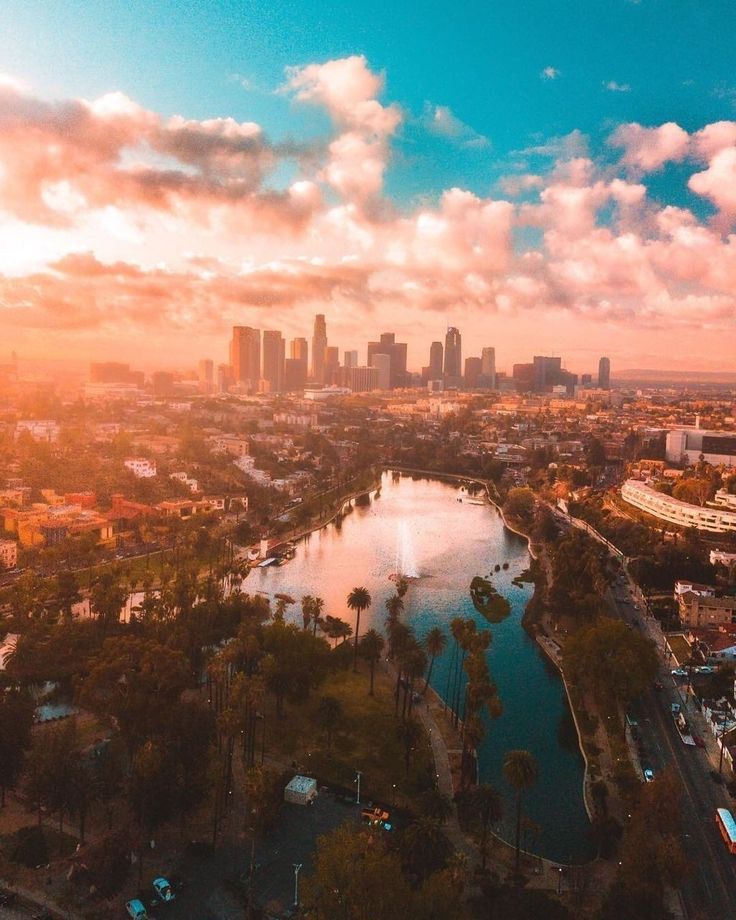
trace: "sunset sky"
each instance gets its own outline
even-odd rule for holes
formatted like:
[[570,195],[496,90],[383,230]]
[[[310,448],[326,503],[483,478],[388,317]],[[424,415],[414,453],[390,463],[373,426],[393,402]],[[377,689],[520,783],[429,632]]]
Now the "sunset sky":
[[619,368],[732,370],[736,322],[736,3],[717,0],[483,0],[457,3],[386,0],[363,5],[325,0],[230,2],[4,0],[0,33],[0,364],[13,347],[26,358],[119,358],[139,367],[184,367],[205,356],[224,362],[232,323],[282,329],[285,335],[310,335],[314,312],[326,313],[330,344],[359,348],[384,329],[408,341],[410,366],[426,364],[429,345],[451,324],[462,328],[464,356],[494,344],[500,370],[535,354],[561,354],[571,371],[592,371],[603,353]]

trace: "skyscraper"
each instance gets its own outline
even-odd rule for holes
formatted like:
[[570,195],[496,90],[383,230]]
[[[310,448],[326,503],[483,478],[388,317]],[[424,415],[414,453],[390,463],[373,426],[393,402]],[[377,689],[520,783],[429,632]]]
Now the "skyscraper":
[[533,389],[537,392],[544,392],[547,388],[561,383],[561,357],[534,356],[533,360],[534,374],[534,378]]
[[492,389],[496,388],[495,347],[483,347],[481,355],[481,385]]
[[391,379],[392,359],[390,354],[373,353],[371,357],[370,362],[370,366],[378,369],[378,374],[377,389],[387,390],[391,388]]
[[198,382],[200,392],[206,394],[212,392],[214,385],[214,365],[212,359],[201,359],[198,365]]
[[285,342],[280,331],[272,330],[266,330],[263,334],[263,378],[269,382],[269,392],[279,392],[283,389],[284,377]]
[[260,353],[261,337],[260,330],[250,327],[234,326],[230,352],[230,365],[232,369],[232,378],[234,383],[256,389],[261,375]]
[[327,336],[326,323],[324,314],[317,314],[315,318],[312,342],[312,376],[316,383],[325,383],[325,355],[327,347]]
[[430,347],[429,360],[429,379],[434,380],[442,379],[443,369],[443,356],[444,350],[441,341],[433,341]]
[[367,355],[368,365],[373,366],[373,355],[381,354],[390,356],[390,388],[402,387],[406,385],[407,375],[407,343],[396,343],[395,333],[382,333],[378,342],[369,342]]
[[444,376],[447,378],[454,378],[457,382],[462,376],[462,358],[461,335],[459,330],[455,327],[448,327],[445,339],[444,360]]
[[308,364],[308,346],[307,339],[303,337],[295,337],[290,344],[290,358],[297,360],[301,360]]
[[469,389],[474,389],[478,387],[479,383],[479,379],[481,372],[482,360],[478,357],[466,357],[464,365],[464,378],[465,386]]
[[358,350],[346,350],[344,353],[344,367],[349,368],[358,366]]
[[602,389],[610,389],[610,359],[607,357],[601,357],[599,361],[598,378],[598,387]]

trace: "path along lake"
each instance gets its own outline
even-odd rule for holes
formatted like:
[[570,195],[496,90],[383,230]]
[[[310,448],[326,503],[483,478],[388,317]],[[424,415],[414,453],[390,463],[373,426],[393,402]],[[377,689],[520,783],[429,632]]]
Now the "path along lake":
[[[395,591],[389,576],[399,571],[414,575],[407,595],[404,618],[421,640],[434,625],[448,633],[446,652],[436,661],[431,684],[444,699],[452,656],[451,620],[456,617],[473,617],[479,629],[491,629],[493,640],[487,659],[503,705],[503,716],[487,723],[487,734],[478,756],[481,780],[493,784],[504,796],[505,818],[497,831],[510,842],[514,837],[514,795],[502,777],[504,752],[517,748],[530,749],[539,763],[539,781],[525,795],[525,813],[539,828],[527,830],[526,847],[539,854],[561,862],[582,862],[591,856],[586,834],[589,824],[582,797],[584,767],[566,695],[559,673],[521,627],[521,616],[534,588],[528,583],[514,585],[512,581],[528,568],[530,560],[526,541],[508,530],[495,506],[468,495],[459,484],[389,472],[383,474],[379,493],[372,492],[368,504],[359,503],[342,519],[308,535],[298,543],[295,557],[284,566],[255,569],[243,585],[244,592],[286,593],[298,600],[305,594],[319,595],[325,600],[324,612],[356,624],[344,601],[354,586],[366,586],[373,597],[372,607],[361,616],[361,635],[372,626],[384,632],[385,600]],[[511,614],[499,624],[490,624],[475,608],[468,592],[472,577],[492,574],[493,585],[511,604]],[[301,623],[299,603],[286,615]],[[494,567],[506,563],[509,569],[494,573]]]

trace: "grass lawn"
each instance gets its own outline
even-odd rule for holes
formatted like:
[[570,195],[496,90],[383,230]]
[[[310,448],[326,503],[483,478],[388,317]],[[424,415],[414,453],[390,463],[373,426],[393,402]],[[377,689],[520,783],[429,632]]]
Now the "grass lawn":
[[[415,796],[433,785],[434,765],[427,737],[422,733],[411,755],[409,773],[405,770],[404,745],[399,733],[402,720],[394,715],[393,682],[386,673],[375,671],[375,697],[368,696],[369,678],[365,664],[357,674],[343,670],[330,674],[321,687],[302,703],[287,703],[284,718],[278,719],[273,708],[269,711],[266,744],[267,755],[283,762],[295,761],[308,772],[313,772],[322,782],[352,788],[357,769],[362,773],[361,796],[410,805]],[[328,750],[327,731],[319,716],[319,702],[325,696],[335,697],[342,705],[343,715],[333,731],[331,750]]]

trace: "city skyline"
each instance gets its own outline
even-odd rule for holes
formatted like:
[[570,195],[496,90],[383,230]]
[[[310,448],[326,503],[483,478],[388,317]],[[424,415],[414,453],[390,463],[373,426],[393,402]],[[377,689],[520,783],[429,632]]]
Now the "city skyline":
[[[281,329],[286,340],[304,334],[305,318],[323,312],[344,349],[365,325],[392,329],[407,346],[407,364],[419,368],[427,358],[417,329],[462,326],[468,341],[492,340],[509,367],[532,353],[567,355],[571,366],[593,368],[600,354],[610,354],[617,368],[669,369],[674,353],[682,369],[727,370],[736,309],[734,258],[736,127],[727,45],[715,41],[713,12],[663,11],[654,3],[601,2],[596,21],[578,19],[559,0],[545,9],[563,25],[553,44],[533,14],[539,0],[522,9],[478,8],[446,24],[447,44],[472,47],[475,57],[436,73],[423,36],[403,30],[380,4],[362,30],[343,24],[334,36],[303,40],[285,8],[257,4],[250,17],[222,0],[174,23],[162,1],[140,12],[125,55],[114,48],[82,68],[60,49],[103,42],[101,19],[81,22],[70,4],[11,3],[13,25],[0,40],[6,74],[0,81],[0,314],[6,346],[32,359],[133,359],[176,366],[212,354],[231,325]],[[665,53],[646,44],[650,33],[690,36],[676,68]],[[478,24],[487,26],[501,67],[474,42]],[[380,33],[389,20],[405,42],[399,55]],[[473,78],[477,69],[500,92],[482,93]],[[165,71],[150,50],[151,35],[167,56]],[[736,12],[718,4],[720,34]],[[131,16],[124,4],[109,5],[121,22]],[[201,86],[182,78],[190,71],[208,76]],[[273,38],[281,28],[295,37],[291,44]],[[526,104],[510,105],[515,89]],[[33,52],[44,41],[49,54]]]

